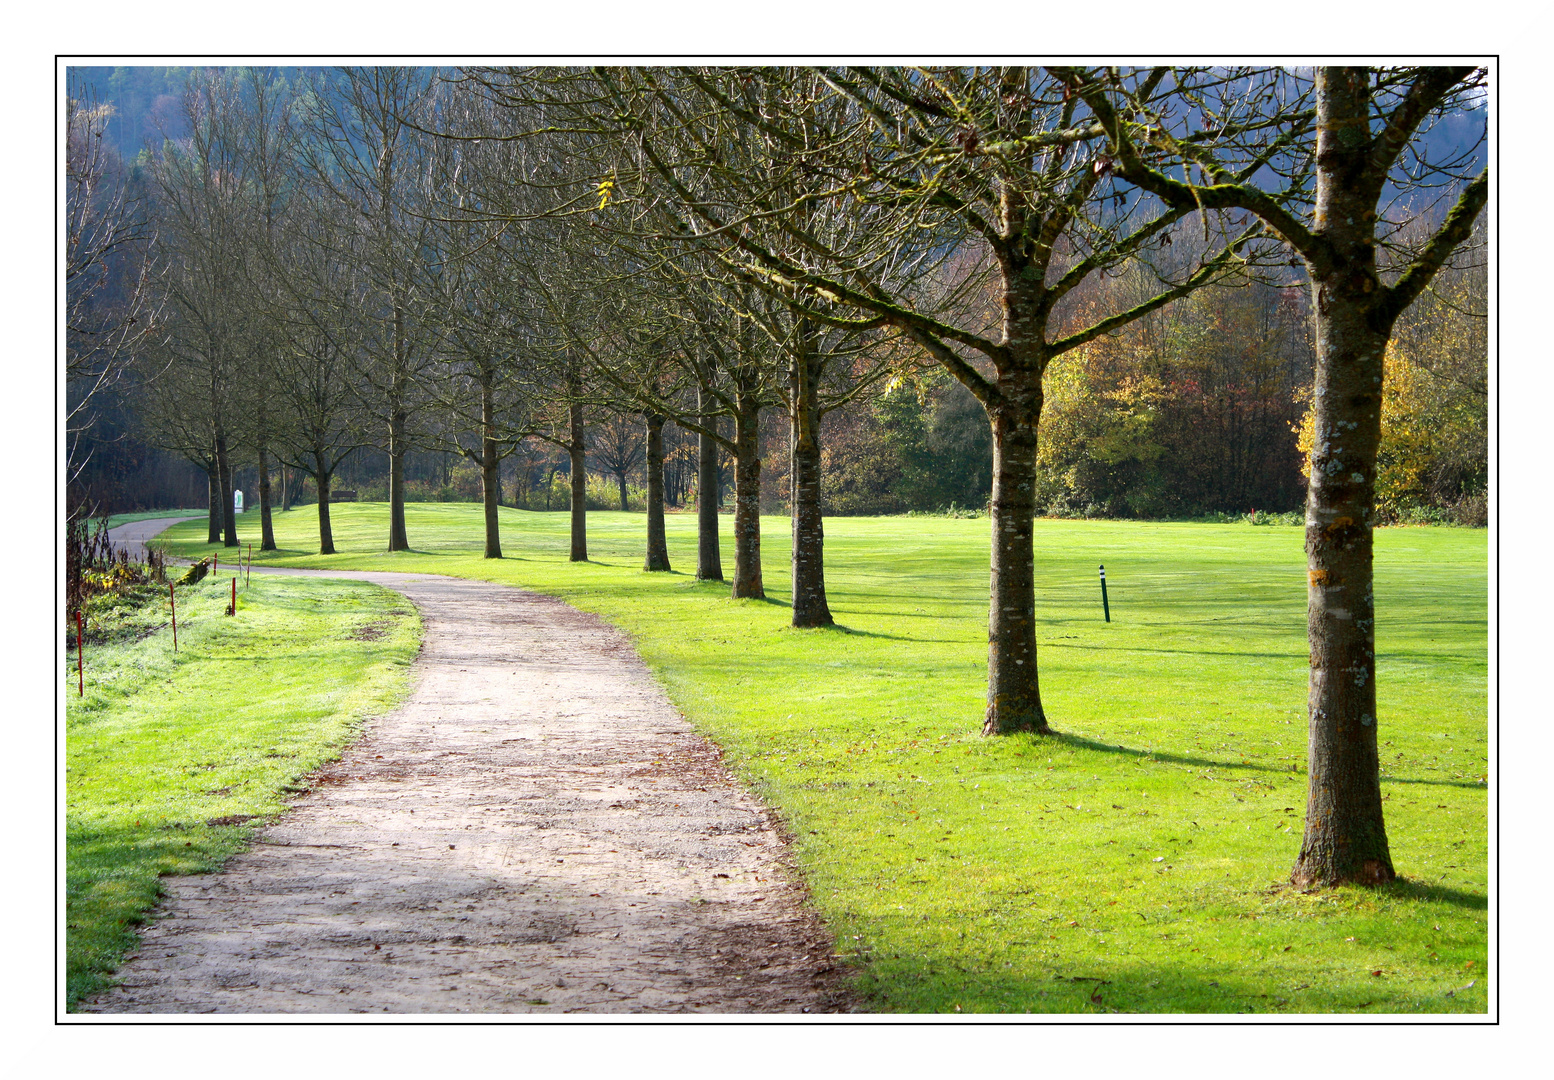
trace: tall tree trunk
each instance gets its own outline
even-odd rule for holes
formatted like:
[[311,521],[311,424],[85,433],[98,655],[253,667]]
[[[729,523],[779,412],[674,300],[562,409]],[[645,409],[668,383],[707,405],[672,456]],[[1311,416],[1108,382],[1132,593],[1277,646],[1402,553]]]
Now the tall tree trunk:
[[647,489],[646,497],[647,539],[644,571],[669,571],[671,567],[667,551],[664,504],[664,475],[663,416],[648,412],[646,416],[646,455]]
[[289,482],[290,466],[282,464],[280,473],[281,477],[282,500],[282,513],[289,512],[292,506],[293,490]]
[[620,503],[620,508],[623,513],[629,511],[628,498],[627,477],[625,471],[616,473],[617,478]]
[[220,543],[223,520],[220,509],[221,503],[221,487],[219,479],[219,473],[213,457],[210,465],[205,469],[208,483],[208,534],[207,543],[212,544]]
[[1040,698],[1035,635],[1033,537],[1035,505],[1037,429],[1041,406],[1040,376],[1036,374],[1034,387],[1026,385],[1018,396],[990,408],[994,453],[991,505],[991,568],[989,634],[989,679],[984,735],[1021,731],[1050,732]]
[[501,559],[499,512],[501,494],[500,477],[500,460],[495,432],[495,413],[492,374],[488,369],[482,375],[482,442],[480,463],[481,467],[485,526],[485,544],[484,557],[488,559]]
[[740,393],[736,400],[735,431],[736,460],[735,467],[735,503],[734,522],[735,562],[731,594],[733,598],[765,599],[760,553],[760,506],[759,403],[753,393]]
[[1395,878],[1384,822],[1379,772],[1374,640],[1373,515],[1385,351],[1392,324],[1378,325],[1376,301],[1381,291],[1375,263],[1373,196],[1367,194],[1369,99],[1366,68],[1320,68],[1317,76],[1318,130],[1316,219],[1334,257],[1326,271],[1314,269],[1317,363],[1314,389],[1315,435],[1311,454],[1306,519],[1310,664],[1308,703],[1309,784],[1305,832],[1291,881],[1304,888],[1354,881],[1379,885]]
[[267,448],[262,438],[257,445],[258,471],[258,485],[260,501],[261,529],[261,551],[269,551],[276,550],[272,518],[271,497],[271,483],[269,474]]
[[336,553],[333,541],[330,514],[330,474],[320,471],[314,475],[318,492],[318,514],[320,541],[320,555],[331,555]]
[[[698,527],[698,559],[696,576],[698,580],[723,581],[721,562],[718,517],[720,494],[717,441],[709,435],[699,434],[698,439],[698,470],[697,493]],[[698,409],[702,415],[702,422],[715,430],[720,418],[707,415],[710,403],[710,395],[698,388]]]
[[568,446],[571,472],[570,477],[571,502],[570,509],[571,543],[570,562],[588,561],[586,537],[586,447],[582,405],[575,404],[570,407],[570,441]]
[[790,480],[792,536],[792,625],[803,629],[834,624],[826,599],[823,559],[823,525],[821,507],[821,474],[820,415],[818,399],[819,362],[809,347],[812,339],[805,320],[801,320],[790,368]]
[[232,472],[225,431],[218,424],[215,439],[218,473],[220,480],[222,501],[223,543],[225,547],[238,547],[239,543],[236,530]]
[[390,533],[387,551],[409,550],[405,519],[405,485],[404,464],[406,449],[405,431],[407,423],[406,412],[397,408],[391,415],[389,427],[389,464]]

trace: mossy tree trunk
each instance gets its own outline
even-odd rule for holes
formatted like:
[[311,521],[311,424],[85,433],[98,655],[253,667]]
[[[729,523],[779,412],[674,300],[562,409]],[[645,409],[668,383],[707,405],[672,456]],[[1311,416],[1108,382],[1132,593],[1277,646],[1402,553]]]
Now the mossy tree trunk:
[[819,389],[819,357],[815,354],[808,320],[800,319],[790,360],[790,384],[789,391],[790,435],[792,625],[801,629],[833,625],[834,620],[828,606],[824,578],[824,545],[821,500],[821,457]]
[[270,477],[268,459],[268,449],[264,441],[260,440],[256,448],[257,452],[259,493],[261,525],[261,551],[276,551],[272,514],[272,486]]
[[205,469],[208,483],[208,532],[207,543],[212,544],[220,543],[223,520],[221,514],[221,488],[218,471],[213,456],[211,462]]
[[573,404],[569,409],[570,435],[568,446],[570,466],[570,562],[584,562],[588,560],[586,532],[586,446],[583,407],[579,404]]
[[[1319,67],[1314,78],[1316,199],[1308,222],[1252,182],[1233,182],[1230,170],[1216,164],[1212,142],[1195,147],[1194,166],[1218,178],[1212,185],[1195,187],[1174,178],[1165,167],[1147,162],[1134,139],[1151,139],[1148,130],[1130,128],[1113,108],[1102,80],[1072,79],[1109,133],[1117,173],[1179,209],[1240,208],[1258,215],[1303,257],[1314,295],[1317,359],[1306,521],[1309,670],[1308,695],[1308,794],[1305,830],[1290,880],[1304,889],[1347,883],[1384,884],[1395,877],[1385,825],[1379,772],[1373,576],[1373,527],[1385,350],[1394,322],[1465,239],[1488,198],[1488,170],[1467,182],[1447,218],[1410,258],[1396,260],[1396,281],[1384,285],[1376,262],[1378,210],[1391,182],[1406,187],[1413,182],[1400,166],[1419,129],[1453,92],[1476,76],[1473,68],[1426,67],[1389,71],[1384,102],[1372,98],[1373,70],[1361,67]],[[1437,188],[1467,177],[1435,173]],[[1293,115],[1284,120],[1294,132],[1302,121]],[[1408,168],[1429,168],[1418,158]]]
[[[698,515],[698,555],[696,576],[698,580],[723,581],[721,561],[718,516],[718,509],[721,499],[717,440],[711,434],[699,433],[698,439],[697,511]],[[719,417],[707,414],[712,396],[698,386],[698,409],[702,415],[702,423],[716,431]]]
[[489,366],[482,366],[480,379],[481,393],[481,447],[477,462],[481,469],[485,540],[483,557],[489,559],[502,559],[499,515],[501,494],[499,445],[496,436],[494,382],[495,374]]
[[239,546],[236,528],[232,471],[227,438],[224,426],[218,421],[215,431],[215,446],[218,474],[221,493],[222,542],[225,547],[235,547]]
[[760,508],[761,466],[759,451],[759,423],[760,403],[755,393],[742,390],[736,396],[735,429],[735,452],[734,568],[731,594],[733,598],[765,599],[760,550]]
[[388,430],[390,525],[387,551],[409,550],[405,514],[405,456],[408,448],[406,440],[407,414],[403,408],[395,407],[390,413]]
[[1310,458],[1305,540],[1308,568],[1308,637],[1310,656],[1308,699],[1308,796],[1305,831],[1291,880],[1302,888],[1351,881],[1380,885],[1395,878],[1384,820],[1379,770],[1373,579],[1373,519],[1385,352],[1392,324],[1377,307],[1383,292],[1377,272],[1374,235],[1375,197],[1369,190],[1369,73],[1365,68],[1318,70],[1318,182],[1316,215],[1326,251],[1311,275],[1317,314],[1313,446]]
[[988,736],[1023,731],[1047,733],[1049,729],[1040,694],[1035,629],[1034,531],[1037,431],[1041,405],[1040,375],[1025,379],[1020,393],[1006,395],[989,409],[993,435],[993,484],[991,498],[991,562],[987,704],[983,730]]
[[667,548],[664,506],[664,467],[663,430],[664,416],[650,412],[645,415],[647,488],[646,497],[647,540],[644,571],[666,572],[671,569]]
[[330,512],[330,494],[331,474],[322,470],[314,474],[318,495],[318,516],[320,543],[320,554],[325,555],[336,554],[333,542]]

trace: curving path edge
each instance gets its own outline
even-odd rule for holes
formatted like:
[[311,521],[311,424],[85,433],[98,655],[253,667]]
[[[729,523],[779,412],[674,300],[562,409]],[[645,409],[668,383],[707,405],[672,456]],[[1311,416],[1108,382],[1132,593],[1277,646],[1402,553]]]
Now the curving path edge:
[[[844,1012],[851,1005],[826,934],[789,865],[776,819],[723,767],[720,753],[677,712],[620,631],[555,599],[496,584],[420,574],[270,570],[369,581],[401,592],[419,608],[426,632],[411,695],[400,709],[370,722],[361,737],[312,778],[312,789],[219,873],[165,880],[166,895],[135,954],[118,971],[123,984],[82,1004],[84,1013]],[[171,523],[165,519],[124,525],[123,542],[140,543]]]

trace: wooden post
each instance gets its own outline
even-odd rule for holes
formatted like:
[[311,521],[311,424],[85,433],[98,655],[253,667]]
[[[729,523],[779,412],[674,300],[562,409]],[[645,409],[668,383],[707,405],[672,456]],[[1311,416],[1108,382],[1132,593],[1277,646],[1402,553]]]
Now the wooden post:
[[175,587],[173,583],[169,582],[170,605],[171,611],[173,643],[174,651],[177,652],[176,602],[175,593]]
[[81,613],[78,609],[76,613],[78,656],[78,696],[84,696],[84,668],[83,655],[84,645],[83,622]]

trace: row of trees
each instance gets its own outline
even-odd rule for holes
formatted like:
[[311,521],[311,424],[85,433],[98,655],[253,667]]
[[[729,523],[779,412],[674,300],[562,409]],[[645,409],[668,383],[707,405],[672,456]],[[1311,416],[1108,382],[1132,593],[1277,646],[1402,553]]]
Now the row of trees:
[[[762,413],[786,417],[794,626],[830,625],[822,556],[826,418],[886,389],[871,411],[952,457],[990,452],[991,573],[986,734],[1049,731],[1037,669],[1033,519],[1063,492],[1128,513],[1180,513],[1217,489],[1276,503],[1295,497],[1289,448],[1308,335],[1315,344],[1306,522],[1310,574],[1312,795],[1297,882],[1391,879],[1377,771],[1371,534],[1377,511],[1387,347],[1396,323],[1468,239],[1488,193],[1480,144],[1439,154],[1425,134],[1437,118],[1478,108],[1484,73],[1473,69],[703,68],[346,69],[289,85],[261,71],[197,72],[183,101],[187,136],[148,163],[163,318],[143,408],[149,428],[207,470],[229,544],[233,447],[247,446],[257,460],[265,547],[271,546],[267,463],[272,457],[309,474],[318,488],[321,550],[330,552],[329,479],[371,426],[389,461],[389,551],[406,548],[403,460],[413,447],[456,450],[482,469],[488,557],[501,557],[496,511],[499,461],[534,439],[568,453],[575,561],[586,559],[587,414],[640,417],[647,496],[646,570],[669,569],[663,529],[663,426],[672,423],[698,437],[699,577],[722,579],[714,499],[719,451],[733,460],[735,597],[759,597]],[[1432,342],[1400,336],[1393,356],[1437,378],[1464,377]],[[981,409],[983,435],[967,439],[964,420]]]

